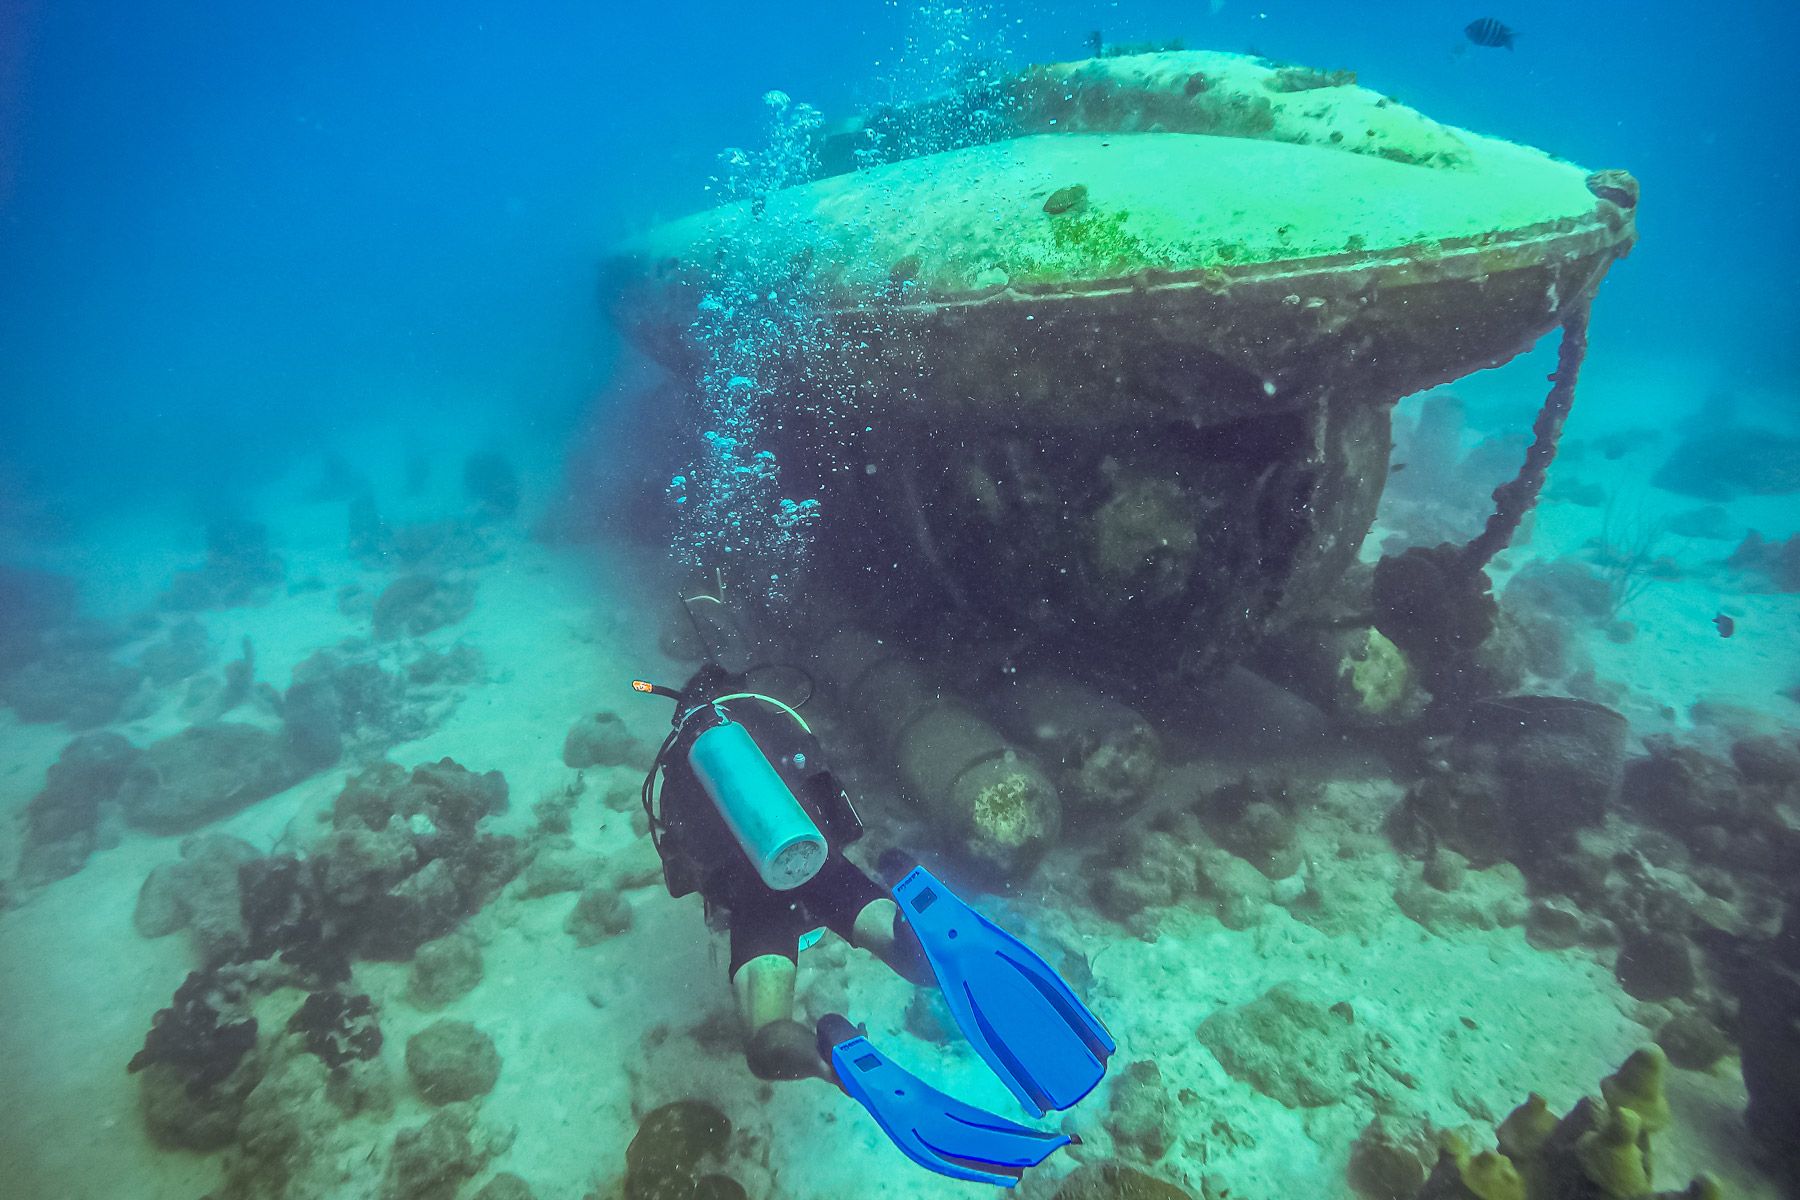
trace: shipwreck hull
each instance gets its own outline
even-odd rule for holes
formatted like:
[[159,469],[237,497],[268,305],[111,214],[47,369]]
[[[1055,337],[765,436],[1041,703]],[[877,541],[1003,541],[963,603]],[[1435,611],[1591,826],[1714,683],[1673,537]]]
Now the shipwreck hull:
[[[1040,99],[1020,117],[1025,129],[1055,120],[1088,132],[1029,134],[817,181],[666,225],[622,248],[609,267],[616,320],[679,377],[698,377],[689,328],[697,303],[731,268],[732,248],[749,246],[807,288],[818,323],[799,353],[767,363],[784,404],[772,436],[787,468],[814,466],[826,503],[818,560],[832,578],[891,613],[902,596],[927,614],[953,605],[1005,636],[1039,640],[1115,676],[1204,674],[1309,608],[1354,560],[1385,483],[1393,402],[1521,353],[1586,299],[1635,238],[1632,211],[1578,168],[1521,147],[1438,125],[1353,87],[1333,85],[1306,110],[1280,92],[1264,138],[1256,90],[1278,76],[1231,55],[1165,55],[1028,78]],[[1240,120],[1229,135],[1137,131],[1151,112],[1164,120],[1203,66],[1212,84],[1194,99]],[[1377,111],[1363,152],[1306,144],[1312,111],[1321,141]],[[1100,88],[1105,101],[1070,107],[1068,87]],[[1127,132],[1091,132],[1105,118]]]

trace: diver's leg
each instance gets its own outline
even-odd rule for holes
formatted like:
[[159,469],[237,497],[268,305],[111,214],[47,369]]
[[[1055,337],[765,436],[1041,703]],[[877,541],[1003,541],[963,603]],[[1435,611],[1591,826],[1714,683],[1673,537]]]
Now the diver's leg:
[[772,1022],[792,1018],[798,966],[795,960],[780,954],[763,954],[752,959],[733,970],[732,983],[739,1013],[746,1029],[751,1035]]
[[805,889],[807,907],[835,932],[855,946],[869,951],[910,982],[930,986],[936,980],[911,928],[902,920],[898,905],[875,880],[841,855],[832,855]]
[[862,906],[855,916],[849,940],[852,944],[885,959],[892,952],[896,939],[896,927],[900,917],[898,905],[888,896],[878,896]]
[[797,1079],[821,1073],[812,1031],[793,1020],[800,915],[796,906],[759,883],[733,898],[730,935],[731,950],[730,977],[740,1016],[746,1032],[746,1061],[753,1073],[764,1079]]

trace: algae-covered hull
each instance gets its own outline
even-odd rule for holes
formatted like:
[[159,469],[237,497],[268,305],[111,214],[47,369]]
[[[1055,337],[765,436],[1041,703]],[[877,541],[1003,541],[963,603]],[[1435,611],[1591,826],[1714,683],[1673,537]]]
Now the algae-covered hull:
[[[946,600],[1009,629],[1046,638],[1125,671],[1205,670],[1312,602],[1349,564],[1372,519],[1386,470],[1389,406],[1402,396],[1510,358],[1554,326],[1632,244],[1635,191],[1530,149],[1439,125],[1347,81],[1226,55],[1174,53],[1034,69],[1016,81],[1015,136],[825,178],[665,225],[621,248],[611,267],[619,323],[680,376],[696,369],[688,334],[696,304],[746,245],[801,278],[825,331],[781,364],[788,430],[820,433],[817,413],[841,414],[824,436],[872,468],[831,477],[837,508],[858,518],[821,547],[839,574]],[[819,452],[799,440],[784,449],[790,462]]]

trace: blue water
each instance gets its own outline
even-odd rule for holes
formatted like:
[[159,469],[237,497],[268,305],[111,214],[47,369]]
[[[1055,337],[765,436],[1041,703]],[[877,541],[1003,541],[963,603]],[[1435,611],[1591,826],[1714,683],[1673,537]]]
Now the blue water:
[[[215,5],[13,1],[5,9],[0,155],[0,467],[8,477],[66,489],[180,484],[203,466],[209,487],[250,480],[370,406],[468,404],[503,427],[523,418],[563,429],[607,385],[616,350],[593,300],[594,262],[617,235],[701,206],[717,150],[757,137],[760,93],[775,86],[838,116],[869,95],[899,42],[908,13],[896,3],[609,5]],[[1001,5],[992,24],[1016,59],[1078,57],[1092,28],[1114,41],[1167,38],[1360,71],[1362,80],[1442,120],[1517,139],[1593,167],[1626,166],[1644,183],[1640,249],[1609,281],[1600,320],[1619,342],[1712,358],[1723,379],[1789,380],[1800,365],[1793,275],[1800,262],[1789,61],[1800,23],[1790,5],[1516,4],[1499,15],[1521,32],[1515,53],[1471,47],[1460,30],[1477,12],[1435,2],[1355,5],[1227,2],[1215,16],[1201,3]]]

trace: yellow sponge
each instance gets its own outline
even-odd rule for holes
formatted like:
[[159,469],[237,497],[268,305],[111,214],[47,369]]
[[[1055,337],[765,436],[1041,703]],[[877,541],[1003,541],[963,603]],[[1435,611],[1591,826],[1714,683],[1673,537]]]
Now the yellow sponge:
[[1576,1144],[1576,1155],[1583,1173],[1610,1200],[1624,1200],[1645,1195],[1650,1189],[1649,1169],[1640,1141],[1644,1124],[1633,1109],[1609,1105],[1606,1117],[1598,1127],[1581,1135]]
[[1471,1155],[1464,1141],[1453,1133],[1441,1136],[1438,1160],[1415,1200],[1526,1200],[1526,1188],[1511,1161],[1501,1154],[1490,1150]]
[[1480,1200],[1525,1200],[1525,1187],[1513,1164],[1505,1155],[1492,1151],[1485,1151],[1459,1163],[1464,1184]]
[[1543,1096],[1534,1092],[1503,1121],[1497,1131],[1497,1140],[1500,1151],[1516,1163],[1527,1161],[1535,1157],[1558,1123],[1558,1118],[1549,1108]]
[[1672,1116],[1663,1090],[1668,1058],[1660,1047],[1653,1045],[1633,1052],[1616,1072],[1601,1082],[1602,1093],[1612,1107],[1631,1110],[1640,1121],[1643,1133],[1656,1133],[1668,1127]]

